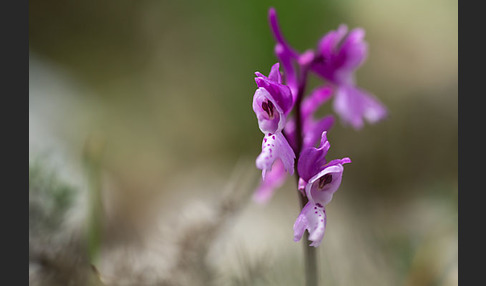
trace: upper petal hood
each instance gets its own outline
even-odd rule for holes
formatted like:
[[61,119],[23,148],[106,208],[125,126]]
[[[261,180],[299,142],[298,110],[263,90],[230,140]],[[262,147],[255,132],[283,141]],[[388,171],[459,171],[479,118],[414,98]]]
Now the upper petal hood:
[[334,160],[325,165],[322,171],[313,176],[308,182],[305,188],[307,198],[312,202],[317,204],[318,203],[324,206],[328,204],[332,199],[333,195],[338,189],[341,183],[343,171],[343,164],[347,163],[351,163],[351,159],[347,158],[340,159]]

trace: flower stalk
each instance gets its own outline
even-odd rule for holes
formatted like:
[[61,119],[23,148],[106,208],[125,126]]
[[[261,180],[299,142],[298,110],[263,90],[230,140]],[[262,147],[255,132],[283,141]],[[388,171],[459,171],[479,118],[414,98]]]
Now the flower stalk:
[[[276,41],[275,52],[279,62],[273,65],[268,77],[257,71],[255,81],[258,88],[254,94],[252,106],[257,118],[259,127],[264,135],[261,154],[256,158],[256,167],[262,170],[262,180],[253,197],[258,203],[266,203],[272,196],[275,190],[282,185],[287,176],[295,173],[300,204],[300,213],[294,224],[294,242],[304,238],[306,286],[314,286],[318,285],[317,258],[316,249],[323,240],[327,219],[325,207],[331,200],[341,183],[343,172],[343,165],[352,162],[348,157],[326,161],[326,155],[331,146],[326,136],[334,123],[334,116],[328,115],[316,120],[314,114],[320,106],[334,97],[333,107],[344,123],[358,129],[362,128],[365,120],[374,123],[384,118],[387,113],[386,108],[373,96],[356,86],[354,72],[365,60],[367,52],[367,45],[363,40],[365,30],[357,28],[349,32],[344,24],[335,31],[330,31],[320,40],[317,49],[299,53],[287,43],[279,27],[275,9],[271,8],[268,15],[271,31]],[[306,90],[309,71],[322,78],[326,83],[306,95]],[[284,77],[279,71],[282,64]]]
[[[309,233],[305,232],[303,241],[304,253],[305,273],[306,281],[306,286],[317,286],[318,284],[317,265],[316,248],[310,246],[307,242],[309,237]],[[296,161],[298,162],[303,143],[302,140],[302,123],[301,112],[302,99],[305,92],[307,80],[307,69],[305,66],[302,71],[301,76],[298,87],[298,92],[296,98],[295,108],[296,128],[296,138],[297,136],[296,153],[297,154]],[[304,208],[308,202],[308,198],[298,191],[297,193],[299,198],[300,206],[300,211]],[[299,182],[299,175],[297,170],[295,175],[297,188],[298,190]]]

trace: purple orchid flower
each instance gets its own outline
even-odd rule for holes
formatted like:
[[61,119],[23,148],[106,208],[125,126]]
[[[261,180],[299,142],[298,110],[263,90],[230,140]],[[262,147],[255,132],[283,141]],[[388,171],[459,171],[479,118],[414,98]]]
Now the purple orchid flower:
[[312,147],[308,147],[303,150],[300,156],[298,164],[298,171],[300,176],[299,189],[305,192],[308,202],[299,215],[294,225],[294,241],[299,241],[302,237],[305,230],[309,230],[309,240],[312,241],[311,246],[316,247],[320,245],[324,235],[326,223],[326,218],[325,207],[332,199],[333,195],[338,189],[341,183],[343,170],[343,164],[352,162],[349,158],[338,159],[327,162],[325,158],[330,147],[327,137],[327,132],[322,132],[321,142],[318,148]]
[[276,133],[280,131],[285,127],[286,117],[290,111],[293,103],[290,88],[282,83],[278,62],[272,66],[269,76],[267,77],[258,72],[255,73],[257,77],[255,79],[258,88],[255,93],[253,99],[253,109],[257,117],[260,130],[264,133]]
[[281,75],[279,69],[279,63],[275,63],[272,67],[268,77],[258,72],[255,73],[257,77],[255,79],[258,88],[254,94],[253,103],[253,109],[257,117],[259,125],[261,131],[266,134],[262,143],[262,151],[256,160],[256,167],[262,170],[262,175],[263,181],[256,196],[257,200],[264,201],[263,197],[270,197],[272,193],[271,190],[280,185],[285,176],[285,172],[281,172],[280,166],[273,172],[271,172],[271,176],[266,180],[266,173],[271,171],[274,163],[278,160],[282,165],[283,169],[292,175],[294,171],[295,154],[282,132],[286,122],[286,118],[293,105],[293,101],[290,88],[282,83]]
[[[324,131],[328,131],[332,126],[334,122],[334,118],[331,114],[319,120],[314,120],[313,115],[316,110],[332,96],[332,89],[327,86],[326,86],[315,89],[310,96],[305,99],[302,105],[302,112],[301,114],[303,126],[303,146],[306,147],[314,146]],[[272,169],[258,187],[254,194],[253,198],[256,202],[264,204],[272,197],[276,189],[283,185],[287,177],[283,164],[279,161],[276,161]],[[295,120],[292,119],[288,120],[284,129],[284,133],[288,143],[295,152],[296,148],[296,131]]]
[[358,28],[351,30],[347,36],[346,35],[348,30],[346,25],[341,25],[336,31],[332,31],[326,34],[319,42],[317,52],[311,67],[314,72],[337,86],[337,91],[333,106],[336,113],[338,113],[345,123],[349,123],[356,129],[362,128],[364,124],[363,119],[371,123],[375,123],[387,116],[387,109],[374,96],[355,86],[355,72],[363,63],[367,56],[367,43],[363,41],[365,34],[363,29]]
[[[276,41],[275,52],[279,62],[273,65],[268,77],[256,71],[255,80],[258,88],[255,92],[252,105],[257,118],[260,130],[265,134],[262,144],[262,151],[256,160],[256,166],[262,170],[262,180],[252,198],[259,203],[266,203],[273,195],[275,190],[284,184],[288,174],[294,174],[294,165],[297,157],[298,190],[302,196],[301,205],[302,209],[294,225],[294,241],[300,241],[307,230],[309,234],[310,246],[316,247],[321,244],[325,231],[327,219],[325,206],[331,202],[334,194],[340,186],[344,169],[343,165],[352,162],[348,157],[327,161],[326,156],[330,147],[327,135],[335,120],[331,114],[317,119],[315,114],[319,107],[330,100],[334,94],[333,108],[345,124],[349,124],[356,129],[362,128],[365,122],[374,123],[386,117],[387,111],[383,104],[371,94],[357,86],[354,73],[366,61],[368,46],[364,40],[365,32],[359,28],[349,31],[346,25],[340,25],[337,30],[327,33],[319,42],[315,51],[310,50],[300,53],[287,43],[279,27],[275,8],[270,8],[268,16],[271,30]],[[306,95],[308,76],[311,71],[327,82]],[[278,69],[282,64],[283,74]],[[295,105],[294,114],[289,115]]]
[[291,88],[295,102],[298,89],[299,78],[298,71],[295,65],[305,68],[309,67],[313,72],[337,86],[336,98],[333,105],[334,109],[346,124],[350,124],[356,129],[363,128],[365,118],[370,123],[376,123],[387,116],[387,110],[381,102],[372,95],[363,90],[356,87],[354,73],[363,63],[367,56],[367,45],[364,41],[365,31],[359,28],[354,29],[345,37],[348,30],[346,25],[342,25],[335,31],[328,32],[320,41],[316,52],[310,50],[301,54],[291,47],[284,38],[279,26],[275,9],[271,8],[268,15],[272,33],[276,41],[275,52],[285,71],[287,85]]

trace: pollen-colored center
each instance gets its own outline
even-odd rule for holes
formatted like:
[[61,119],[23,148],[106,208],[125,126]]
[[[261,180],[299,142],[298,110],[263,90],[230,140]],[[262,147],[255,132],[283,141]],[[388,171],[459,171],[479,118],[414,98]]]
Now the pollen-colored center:
[[319,189],[323,189],[325,185],[326,185],[332,182],[332,176],[331,174],[327,174],[325,175],[319,179],[318,187]]
[[274,106],[272,102],[268,100],[262,102],[262,108],[268,115],[270,119],[273,119],[274,117]]

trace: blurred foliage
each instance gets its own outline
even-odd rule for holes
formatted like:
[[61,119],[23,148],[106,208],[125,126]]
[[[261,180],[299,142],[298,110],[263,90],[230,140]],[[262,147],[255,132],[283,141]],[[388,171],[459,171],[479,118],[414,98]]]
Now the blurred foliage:
[[[357,73],[358,85],[376,95],[390,110],[390,118],[373,126],[369,125],[358,131],[343,126],[338,119],[328,136],[331,143],[329,158],[351,157],[353,163],[347,166],[340,192],[329,208],[329,231],[322,249],[322,280],[328,285],[360,285],[365,280],[374,285],[450,285],[454,280],[457,224],[458,92],[457,1],[314,0],[292,1],[234,1],[152,0],[88,1],[32,0],[29,4],[30,91],[29,95],[30,149],[45,142],[54,152],[71,154],[60,164],[64,172],[71,160],[84,161],[83,149],[91,133],[103,138],[103,160],[91,162],[96,172],[91,174],[91,190],[96,189],[97,203],[104,198],[104,244],[100,246],[102,252],[115,246],[130,247],[122,234],[139,235],[136,222],[152,230],[156,221],[151,209],[160,210],[167,221],[191,200],[207,202],[219,197],[221,183],[231,180],[229,172],[240,158],[253,162],[259,152],[262,136],[251,108],[252,97],[255,90],[254,71],[267,73],[275,61],[273,39],[267,24],[267,7],[276,7],[284,36],[300,52],[314,47],[323,34],[343,23],[351,27],[364,27],[370,56]],[[296,285],[302,281],[301,245],[292,245],[290,230],[297,211],[294,181],[290,179],[265,210],[251,209],[243,214],[231,244],[244,239],[254,251],[261,242],[270,250],[281,247],[286,250],[275,256],[274,271],[262,278],[254,272],[262,262],[257,258],[243,258],[238,272],[226,275],[235,284],[260,283]],[[29,166],[29,219],[32,225],[46,223],[55,226],[72,203],[72,193],[78,191],[62,182],[40,165]],[[319,111],[321,115],[334,112],[329,104]],[[312,76],[309,91],[321,82]],[[104,254],[105,271],[112,264]],[[63,90],[56,88],[70,81]],[[94,213],[101,209],[91,205]],[[248,276],[257,276],[253,282]]]
[[[261,136],[251,109],[251,101],[255,86],[252,75],[256,71],[267,72],[276,59],[273,53],[274,41],[267,25],[267,8],[272,5],[276,7],[284,34],[292,45],[301,50],[315,47],[321,35],[343,23],[366,28],[371,57],[358,72],[358,81],[362,87],[373,93],[390,108],[390,119],[357,132],[340,124],[339,119],[330,134],[333,154],[350,156],[355,164],[349,168],[348,179],[360,184],[354,195],[371,194],[390,196],[415,189],[415,185],[437,180],[455,180],[457,171],[457,69],[457,36],[453,32],[458,26],[452,13],[458,4],[446,2],[419,3],[422,10],[434,12],[427,15],[413,10],[416,3],[371,1],[368,6],[360,1],[226,1],[117,1],[117,3],[92,1],[68,2],[55,0],[41,1],[34,0],[29,3],[29,42],[32,53],[59,65],[95,91],[83,96],[96,98],[99,110],[80,113],[81,118],[94,118],[87,127],[105,135],[110,146],[106,162],[121,175],[133,177],[143,167],[145,179],[159,184],[157,177],[170,177],[173,171],[207,161],[230,165],[241,156],[251,157],[258,155]],[[402,23],[408,16],[422,24]],[[422,32],[432,30],[434,34],[428,37]],[[319,82],[315,79],[309,90]],[[405,14],[401,10],[417,13]],[[147,150],[143,154],[134,150]],[[380,19],[387,23],[375,23]]]
[[29,231],[31,234],[48,233],[52,233],[59,230],[69,209],[73,207],[76,191],[73,187],[60,180],[54,171],[49,170],[39,161],[35,161],[29,165]]

